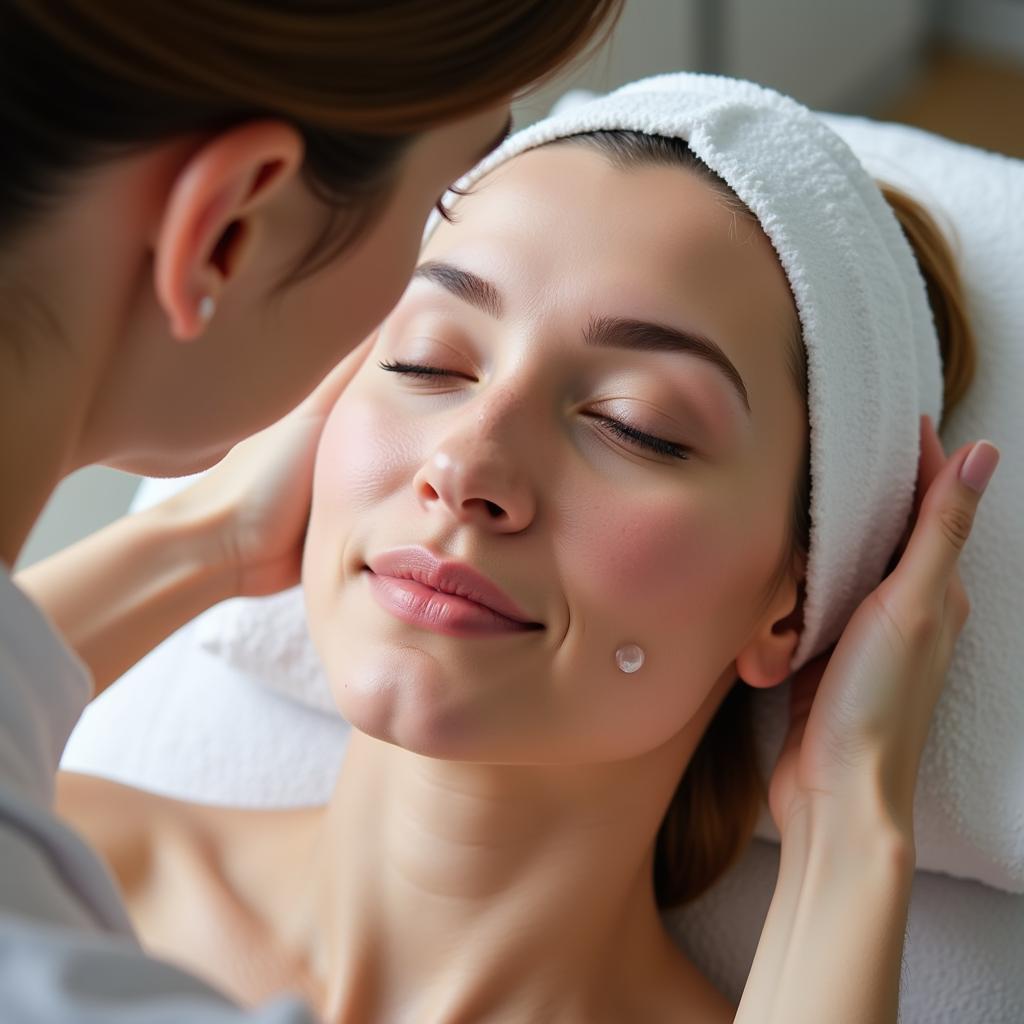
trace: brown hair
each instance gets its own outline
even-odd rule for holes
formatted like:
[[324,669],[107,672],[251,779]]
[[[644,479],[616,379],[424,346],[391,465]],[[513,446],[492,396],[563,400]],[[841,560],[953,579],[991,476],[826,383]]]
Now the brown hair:
[[[346,242],[366,226],[387,195],[400,158],[414,136],[429,126],[483,109],[546,77],[610,30],[624,0],[505,0],[499,5],[470,0],[346,0],[326,5],[322,0],[185,0],[118,3],[107,0],[0,0],[0,132],[6,145],[0,175],[0,243],[55,200],[74,172],[110,157],[180,135],[215,131],[257,117],[284,118],[299,130],[305,141],[304,177],[332,211],[347,210]],[[337,236],[332,223],[317,247]]]
[[[670,803],[657,837],[654,871],[656,902],[664,909],[691,901],[707,889],[737,860],[749,842],[768,793],[757,762],[751,703],[754,690],[738,680],[727,694],[700,741]],[[891,186],[879,184],[883,194],[893,210],[913,250],[924,279],[939,340],[943,369],[945,415],[952,411],[966,393],[975,371],[977,341],[967,317],[963,290],[953,252],[933,218],[919,203]],[[620,130],[591,132],[560,140],[594,147],[622,169],[653,163],[684,167],[702,175],[734,210],[753,216],[727,184],[694,154],[683,140]],[[789,570],[798,555],[807,555],[810,541],[810,480],[809,451],[804,454],[804,467],[795,490],[788,548],[782,569]],[[806,365],[802,342],[796,330],[788,357],[797,390],[807,400]]]

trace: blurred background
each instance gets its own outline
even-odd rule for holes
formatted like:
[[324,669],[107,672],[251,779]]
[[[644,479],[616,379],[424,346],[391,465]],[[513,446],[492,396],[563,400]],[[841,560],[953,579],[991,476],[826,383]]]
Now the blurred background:
[[[516,125],[521,127],[543,116],[555,99],[571,87],[603,92],[641,76],[675,70],[707,71],[751,79],[791,95],[813,108],[911,124],[968,144],[1024,159],[1024,0],[627,0],[621,21],[605,48],[515,106]],[[21,568],[90,533],[125,512],[139,481],[135,476],[100,467],[82,470],[61,483],[17,562]]]

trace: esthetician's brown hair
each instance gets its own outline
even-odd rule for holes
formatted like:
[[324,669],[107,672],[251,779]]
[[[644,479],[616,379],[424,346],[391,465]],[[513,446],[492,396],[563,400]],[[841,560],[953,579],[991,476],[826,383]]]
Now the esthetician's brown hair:
[[415,135],[427,127],[481,110],[545,78],[611,30],[624,0],[359,0],[134,0],[0,0],[0,134],[5,146],[0,168],[0,246],[32,217],[56,201],[78,172],[98,163],[174,137],[214,132],[253,118],[282,118],[298,128],[305,142],[305,179],[335,215],[306,262],[337,254],[341,241],[350,242],[366,227],[386,198],[401,156]]
[[[691,901],[707,889],[736,861],[749,842],[768,793],[756,759],[751,704],[755,690],[738,680],[724,699],[696,749],[669,806],[657,838],[654,881],[658,906],[664,909]],[[975,371],[977,342],[967,316],[963,290],[952,249],[932,217],[918,202],[892,187],[879,184],[913,250],[923,276],[940,343],[944,384],[944,415],[949,415],[967,391]],[[694,154],[683,140],[626,131],[598,131],[560,140],[595,148],[621,169],[654,164],[682,167],[702,176],[738,214],[754,217],[727,184]],[[805,562],[810,542],[810,494],[809,451],[804,451],[804,466],[795,492],[788,543],[783,553],[780,576]],[[797,323],[787,355],[795,386],[806,403],[807,389],[805,354]]]

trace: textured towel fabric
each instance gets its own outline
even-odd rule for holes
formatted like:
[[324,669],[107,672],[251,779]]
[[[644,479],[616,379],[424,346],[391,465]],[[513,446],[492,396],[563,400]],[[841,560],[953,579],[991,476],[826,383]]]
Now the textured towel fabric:
[[723,77],[678,73],[637,81],[601,98],[560,106],[552,116],[516,134],[458,183],[459,190],[470,189],[486,174],[520,153],[560,138],[595,130],[622,129],[684,139],[699,158],[725,180],[756,217],[775,248],[796,302],[807,357],[812,491],[811,530],[803,629],[793,662],[794,669],[834,641],[858,604],[876,586],[908,520],[916,477],[921,413],[939,423],[942,387],[938,343],[922,277],[898,222],[871,178],[848,147],[817,116],[790,98],[752,83]]
[[[1024,892],[1024,630],[1020,628],[1024,596],[1024,415],[1024,287],[1024,163],[966,147],[902,126],[829,116],[828,123],[845,138],[873,175],[901,186],[927,205],[956,241],[972,319],[978,330],[981,350],[977,377],[968,396],[942,430],[947,449],[973,437],[987,436],[1004,446],[1003,461],[986,496],[961,565],[973,606],[925,750],[915,809],[918,863],[923,868],[979,880],[1010,891]],[[236,599],[214,608],[158,649],[88,710],[65,753],[65,764],[191,799],[262,805],[317,800],[329,793],[347,729],[341,721],[312,711],[332,708],[318,660],[310,650],[289,660],[308,641],[301,594],[295,590],[267,599]],[[758,694],[760,746],[766,767],[771,763],[785,720],[785,687]],[[137,502],[154,502],[182,485],[176,481],[146,481]],[[765,821],[761,835],[773,834]]]

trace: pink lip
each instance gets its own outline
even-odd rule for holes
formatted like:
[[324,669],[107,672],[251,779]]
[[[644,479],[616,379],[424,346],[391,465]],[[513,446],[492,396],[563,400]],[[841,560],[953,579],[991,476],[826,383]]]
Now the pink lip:
[[442,560],[421,546],[390,550],[372,558],[369,563],[371,591],[382,607],[404,621],[445,635],[460,636],[516,632],[542,628],[491,580],[464,564]]

